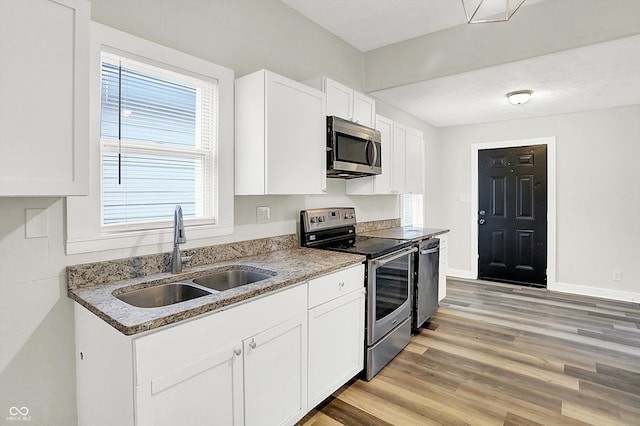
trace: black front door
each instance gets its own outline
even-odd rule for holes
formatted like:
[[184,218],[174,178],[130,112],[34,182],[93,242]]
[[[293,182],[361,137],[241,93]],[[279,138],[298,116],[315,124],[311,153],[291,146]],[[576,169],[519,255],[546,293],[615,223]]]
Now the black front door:
[[479,247],[478,274],[480,279],[546,286],[547,230],[547,145],[534,146],[482,150],[478,151],[478,180],[479,184],[478,239]]

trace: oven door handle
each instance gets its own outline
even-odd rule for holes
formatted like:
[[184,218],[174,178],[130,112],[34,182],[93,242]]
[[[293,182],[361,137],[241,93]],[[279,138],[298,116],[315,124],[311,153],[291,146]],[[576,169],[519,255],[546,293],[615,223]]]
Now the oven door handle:
[[394,255],[377,260],[373,260],[372,263],[377,267],[383,266],[384,265],[394,260],[409,254],[411,254],[418,251],[418,247],[414,247],[408,250],[404,250],[401,252]]
[[425,255],[435,253],[439,251],[439,248],[431,248],[433,249],[429,249],[421,250],[420,253],[421,255]]

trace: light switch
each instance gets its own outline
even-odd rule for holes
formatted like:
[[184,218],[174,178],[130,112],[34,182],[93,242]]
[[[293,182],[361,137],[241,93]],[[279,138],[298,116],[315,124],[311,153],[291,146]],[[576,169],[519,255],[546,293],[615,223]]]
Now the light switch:
[[270,207],[266,206],[262,206],[264,207],[257,207],[257,223],[260,224],[268,223],[270,220]]
[[48,209],[25,209],[25,237],[29,239],[32,238],[43,238],[48,237]]

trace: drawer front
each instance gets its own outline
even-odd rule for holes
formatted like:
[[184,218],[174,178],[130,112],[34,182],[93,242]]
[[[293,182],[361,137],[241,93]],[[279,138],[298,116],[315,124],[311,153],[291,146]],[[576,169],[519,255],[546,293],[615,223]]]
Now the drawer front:
[[364,287],[364,265],[360,264],[353,267],[332,273],[309,281],[308,296],[309,294],[309,309],[358,289]]

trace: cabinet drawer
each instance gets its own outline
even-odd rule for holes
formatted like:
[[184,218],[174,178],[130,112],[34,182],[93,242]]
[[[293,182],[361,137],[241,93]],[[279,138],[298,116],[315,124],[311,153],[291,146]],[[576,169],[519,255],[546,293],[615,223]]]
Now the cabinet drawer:
[[360,264],[353,267],[326,275],[309,281],[308,294],[309,309],[363,287],[364,285],[364,265]]

